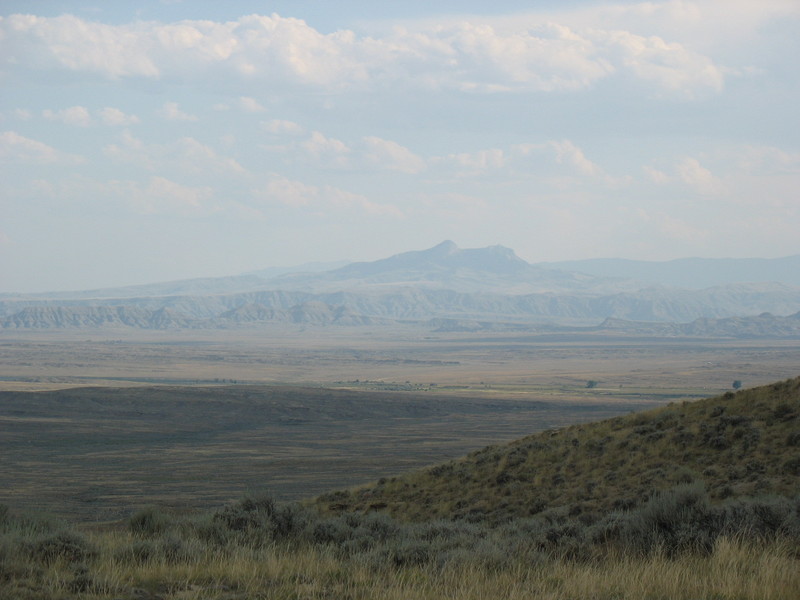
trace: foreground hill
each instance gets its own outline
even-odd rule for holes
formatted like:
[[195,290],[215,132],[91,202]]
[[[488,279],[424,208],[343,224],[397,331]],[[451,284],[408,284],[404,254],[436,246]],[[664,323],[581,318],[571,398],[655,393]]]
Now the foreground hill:
[[615,509],[630,509],[646,502],[656,491],[699,480],[703,482],[712,500],[765,494],[794,495],[800,491],[800,377],[783,382],[695,402],[685,402],[641,413],[536,434],[503,446],[491,446],[454,461],[379,481],[356,490],[335,492],[321,496],[315,503],[325,512],[384,511],[400,519],[420,520],[447,518],[497,522],[536,515],[548,509],[561,509],[573,516],[584,515],[588,520]]
[[[246,598],[391,598],[464,599],[638,600],[643,599],[796,600],[800,582],[800,433],[798,429],[800,378],[753,390],[528,437],[504,447],[490,447],[456,461],[369,486],[356,493],[331,493],[317,503],[331,515],[296,503],[280,504],[268,495],[254,494],[206,514],[177,513],[152,507],[134,512],[124,523],[78,528],[32,512],[18,512],[0,503],[0,599],[239,600]],[[159,448],[159,457],[175,471],[174,455]],[[689,483],[701,468],[712,498],[699,482]],[[382,507],[405,519],[399,521],[376,511]],[[743,494],[764,493],[760,498],[743,498]]]

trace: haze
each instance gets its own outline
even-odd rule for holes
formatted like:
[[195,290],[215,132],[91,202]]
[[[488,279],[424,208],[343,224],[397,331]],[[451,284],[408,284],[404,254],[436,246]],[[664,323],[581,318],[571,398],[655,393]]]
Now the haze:
[[95,288],[237,273],[314,261],[371,260],[453,239],[462,249],[502,244],[530,262],[610,257],[661,260],[692,256],[772,258],[797,254],[800,225],[800,65],[800,4],[791,0],[611,2],[595,1],[386,3],[364,2],[2,2],[0,14],[0,292]]

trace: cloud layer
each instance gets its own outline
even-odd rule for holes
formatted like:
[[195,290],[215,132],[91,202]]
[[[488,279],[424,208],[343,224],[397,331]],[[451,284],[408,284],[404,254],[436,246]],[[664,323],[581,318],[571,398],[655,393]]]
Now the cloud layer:
[[[408,4],[404,20],[352,19],[357,10],[347,4],[334,24],[314,2],[298,0],[291,14],[257,14],[260,4],[238,14],[230,4],[219,4],[212,18],[196,3],[169,4],[169,17],[158,18],[167,5],[155,2],[134,11],[123,3],[99,3],[91,13],[83,3],[64,1],[74,14],[22,15],[0,10],[0,259],[0,291],[87,287],[240,272],[272,266],[340,258],[373,259],[453,238],[463,248],[503,243],[530,261],[610,256],[662,259],[690,256],[778,256],[796,253],[800,219],[800,124],[796,107],[800,101],[800,4],[791,0],[659,0],[644,2],[546,2],[517,14],[444,15],[434,5]],[[110,268],[103,273],[74,265],[95,265],[100,255]]]
[[[112,25],[88,21],[69,15],[50,18],[14,14],[0,20],[0,50],[19,73],[44,76],[53,71],[70,71],[112,80],[132,78],[191,81],[228,80],[343,90],[404,87],[455,90],[482,93],[505,91],[562,92],[588,89],[605,79],[632,80],[655,92],[687,96],[720,91],[725,83],[725,69],[710,58],[675,41],[613,29],[575,28],[543,21],[518,29],[499,29],[489,24],[464,22],[411,29],[398,27],[383,36],[364,36],[345,29],[324,35],[300,19],[269,15],[246,15],[232,22],[193,21]],[[239,100],[250,110],[260,110],[257,100],[246,96]],[[181,118],[176,106],[164,107],[170,118]]]

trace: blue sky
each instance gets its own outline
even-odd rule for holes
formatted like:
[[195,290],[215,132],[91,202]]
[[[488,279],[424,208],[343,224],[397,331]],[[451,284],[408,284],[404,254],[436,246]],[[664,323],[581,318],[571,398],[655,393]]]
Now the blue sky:
[[0,292],[78,289],[240,273],[261,268],[342,259],[371,260],[453,239],[461,248],[505,244],[530,262],[599,257],[663,260],[682,257],[776,257],[800,253],[800,4],[793,0],[682,0],[639,2],[246,2],[6,2],[0,11]]

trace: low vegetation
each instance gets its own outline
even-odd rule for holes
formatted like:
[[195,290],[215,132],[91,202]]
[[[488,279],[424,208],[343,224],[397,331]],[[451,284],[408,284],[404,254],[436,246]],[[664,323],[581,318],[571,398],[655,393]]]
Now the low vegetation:
[[657,495],[637,509],[610,513],[591,525],[557,510],[537,518],[516,520],[497,526],[442,519],[421,523],[400,522],[380,513],[323,516],[297,504],[277,504],[268,496],[252,496],[213,513],[197,517],[175,517],[150,508],[135,513],[121,529],[80,533],[62,523],[3,512],[0,531],[0,599],[70,598],[462,598],[502,597],[509,598],[794,598],[800,582],[800,501],[777,497],[727,502],[714,507],[700,485],[685,485]]
[[[499,448],[488,448],[462,459],[350,491],[334,493],[305,504],[277,502],[268,495],[254,494],[212,512],[188,515],[153,507],[137,510],[120,525],[75,526],[37,514],[27,514],[0,506],[0,599],[105,598],[128,600],[290,598],[407,598],[686,599],[795,599],[800,585],[800,378],[766,387],[541,434]],[[465,507],[452,501],[449,480],[462,482]],[[586,481],[603,481],[610,467],[618,474],[602,486],[606,497]]]
[[417,520],[441,517],[498,523],[514,518],[525,518],[559,509],[592,522],[611,511],[639,507],[659,491],[681,484],[702,481],[710,498],[715,501],[766,494],[793,495],[800,490],[800,378],[693,402],[678,402],[656,409],[597,422],[542,432],[503,446],[489,446],[465,457],[396,477],[381,479],[368,486],[325,494],[316,501],[322,512],[382,510],[400,519]]

